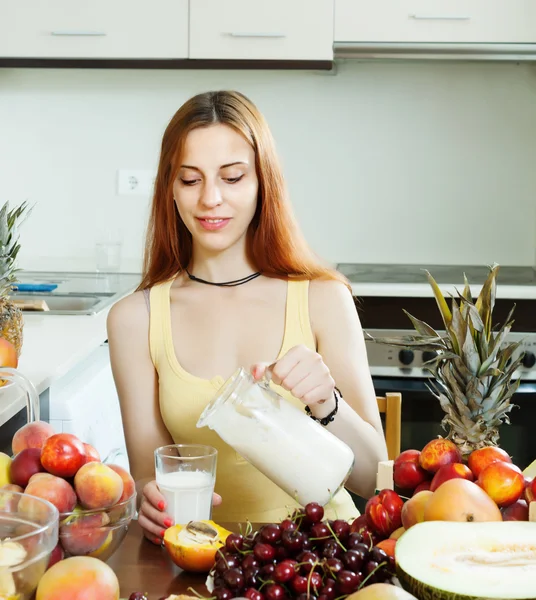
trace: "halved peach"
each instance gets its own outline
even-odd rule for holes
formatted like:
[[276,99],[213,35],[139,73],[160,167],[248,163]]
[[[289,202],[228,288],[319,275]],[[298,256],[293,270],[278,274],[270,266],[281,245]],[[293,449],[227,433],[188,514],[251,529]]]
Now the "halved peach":
[[203,521],[192,521],[185,525],[175,525],[167,529],[164,536],[164,544],[173,562],[185,571],[198,572],[204,573],[210,571],[215,562],[217,552],[225,543],[226,538],[231,532],[218,525],[214,521],[205,520]]

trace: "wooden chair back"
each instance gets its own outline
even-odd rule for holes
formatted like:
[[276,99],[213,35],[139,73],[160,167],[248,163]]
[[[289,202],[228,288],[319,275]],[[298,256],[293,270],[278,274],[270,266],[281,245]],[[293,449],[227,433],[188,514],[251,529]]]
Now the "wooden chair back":
[[385,432],[386,444],[388,452],[388,460],[394,460],[400,454],[401,440],[401,408],[402,398],[401,393],[395,392],[389,392],[383,397],[377,397],[379,411],[385,415]]

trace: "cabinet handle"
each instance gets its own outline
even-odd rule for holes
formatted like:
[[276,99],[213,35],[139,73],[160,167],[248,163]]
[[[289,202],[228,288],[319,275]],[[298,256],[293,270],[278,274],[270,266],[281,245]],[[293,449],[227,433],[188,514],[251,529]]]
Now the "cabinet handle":
[[415,20],[437,20],[452,21],[450,20],[459,21],[467,21],[471,19],[471,16],[459,15],[426,15],[412,14],[408,16]]
[[75,30],[57,30],[51,32],[52,37],[53,36],[107,36],[106,32],[97,31]]
[[275,33],[265,32],[267,33],[259,32],[230,32],[227,34],[233,37],[237,37],[260,38],[287,38],[286,34],[280,33]]

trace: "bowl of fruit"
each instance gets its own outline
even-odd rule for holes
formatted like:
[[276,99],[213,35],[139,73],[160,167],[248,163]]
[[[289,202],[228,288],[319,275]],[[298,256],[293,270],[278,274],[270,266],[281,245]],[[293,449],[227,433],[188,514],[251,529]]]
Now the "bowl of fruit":
[[33,596],[39,581],[49,565],[51,554],[58,541],[58,511],[50,502],[25,494],[8,490],[0,490],[0,598],[11,600],[27,600]]
[[59,543],[53,557],[53,562],[65,557],[90,556],[106,561],[115,551],[123,540],[136,510],[136,493],[134,480],[128,471],[120,465],[102,463],[94,447],[81,441],[77,436],[66,433],[56,434],[48,423],[33,421],[16,432],[12,442],[14,456],[9,466],[10,488],[47,500],[59,511]]

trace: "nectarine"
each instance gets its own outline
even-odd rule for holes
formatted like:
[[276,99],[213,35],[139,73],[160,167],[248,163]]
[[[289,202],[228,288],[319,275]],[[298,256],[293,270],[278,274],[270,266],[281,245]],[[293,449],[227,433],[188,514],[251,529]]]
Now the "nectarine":
[[517,501],[523,493],[525,486],[524,477],[519,467],[507,462],[497,461],[488,465],[480,474],[478,480],[478,485],[501,507],[507,506]]
[[394,460],[393,467],[393,479],[396,486],[402,489],[409,490],[413,490],[419,485],[426,481],[428,477],[428,473],[419,465],[420,451],[411,449],[403,452]]
[[[48,473],[37,473],[31,477],[24,493],[42,498],[49,501],[57,508],[60,513],[67,512],[71,512],[75,507],[77,500],[75,492],[71,485],[65,480]],[[25,497],[22,497],[19,504],[21,511],[25,501]]]
[[508,521],[512,520],[519,521],[529,521],[529,508],[527,503],[524,499],[519,499],[519,500],[508,506],[503,509],[502,510],[503,521]]
[[85,451],[86,457],[85,462],[101,462],[100,454],[98,452],[92,445],[85,443],[83,443]]
[[502,448],[495,446],[486,446],[486,447],[475,450],[469,455],[468,461],[468,465],[476,479],[479,477],[481,472],[488,466],[493,463],[498,461],[512,463],[510,456]]
[[437,438],[427,443],[421,452],[419,460],[421,467],[427,471],[435,473],[443,466],[452,463],[460,463],[462,459],[461,453],[458,447],[450,440],[443,438]]
[[451,463],[440,468],[436,473],[433,478],[429,489],[433,492],[443,483],[448,480],[455,478],[463,478],[474,482],[474,477],[472,471],[465,465],[461,463]]
[[123,492],[121,496],[118,501],[120,503],[128,499],[135,493],[136,489],[135,482],[133,478],[129,472],[119,465],[112,464],[108,464],[108,467],[117,473],[122,478],[123,482]]
[[53,435],[46,440],[42,450],[41,461],[44,468],[50,473],[57,476],[66,478],[74,476],[82,465],[85,463],[85,449],[83,444],[74,434],[62,433]]
[[397,493],[389,489],[385,489],[369,499],[365,507],[365,513],[370,524],[374,531],[383,536],[388,537],[391,533],[402,525],[401,518],[401,513],[404,502]]
[[75,489],[81,504],[87,509],[97,509],[110,507],[117,503],[123,492],[123,480],[119,474],[103,463],[89,462],[82,466],[75,475],[74,482]]
[[17,454],[14,458],[10,467],[11,481],[15,484],[25,488],[33,474],[44,471],[44,470],[41,464],[41,450],[37,448],[26,448]]

